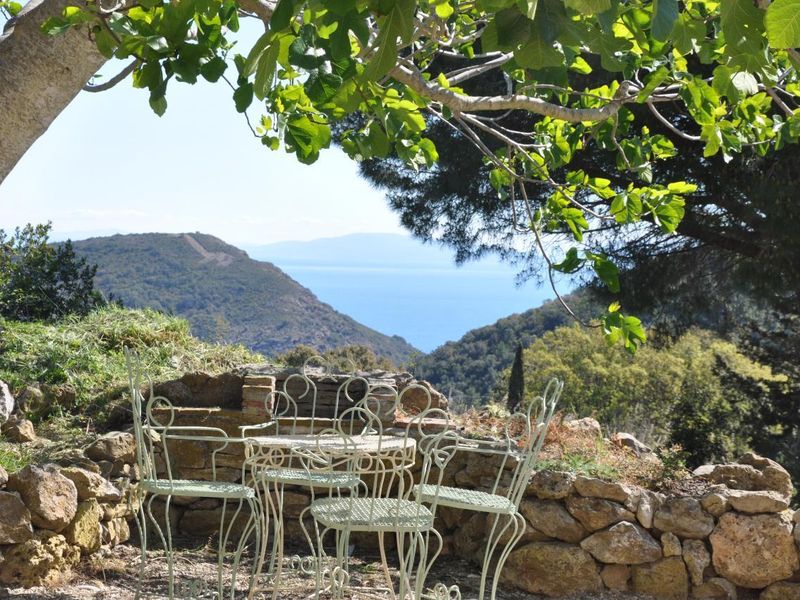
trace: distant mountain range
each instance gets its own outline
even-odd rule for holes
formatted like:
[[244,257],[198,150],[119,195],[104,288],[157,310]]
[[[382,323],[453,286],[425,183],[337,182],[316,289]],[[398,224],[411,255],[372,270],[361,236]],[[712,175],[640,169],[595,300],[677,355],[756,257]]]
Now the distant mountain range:
[[205,340],[240,343],[267,355],[273,355],[301,343],[323,350],[348,344],[363,344],[398,363],[403,363],[417,350],[401,337],[384,335],[335,310],[272,264],[251,259],[247,253],[212,236],[199,233],[185,234],[166,234],[153,233],[100,237],[74,242],[75,251],[97,265],[96,285],[106,294],[112,294],[131,307],[150,307],[187,318],[194,334]]

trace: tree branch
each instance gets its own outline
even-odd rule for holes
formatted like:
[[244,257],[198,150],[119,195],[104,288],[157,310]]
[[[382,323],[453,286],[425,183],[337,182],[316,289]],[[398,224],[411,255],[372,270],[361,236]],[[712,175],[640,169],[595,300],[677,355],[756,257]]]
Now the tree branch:
[[134,71],[140,61],[137,58],[128,65],[119,73],[105,82],[95,85],[87,84],[83,87],[83,91],[85,91],[94,93],[106,91],[112,88],[123,80]]

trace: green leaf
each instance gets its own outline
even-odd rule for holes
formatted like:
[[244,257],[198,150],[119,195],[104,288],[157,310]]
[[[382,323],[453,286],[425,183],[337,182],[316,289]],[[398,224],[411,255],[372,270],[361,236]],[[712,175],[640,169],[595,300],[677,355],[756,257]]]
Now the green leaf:
[[248,82],[242,85],[235,90],[233,96],[234,101],[237,112],[244,113],[250,105],[252,103],[254,91],[252,84]]
[[778,49],[794,48],[800,46],[800,0],[776,0],[766,9],[765,24],[769,42],[772,47]]
[[244,67],[241,74],[246,77],[252,75],[255,71],[258,63],[262,55],[267,49],[269,47],[274,35],[271,31],[267,31],[258,38],[248,54]]
[[449,1],[447,2],[441,2],[436,4],[435,9],[436,14],[440,19],[445,20],[449,19],[455,12],[452,5]]
[[49,17],[41,24],[41,31],[47,35],[52,36],[59,35],[67,31],[71,28],[71,23],[60,17]]
[[625,192],[616,196],[611,203],[610,210],[616,221],[621,224],[636,222],[640,220],[643,208],[641,200],[638,194]]
[[395,66],[398,55],[396,41],[396,36],[391,33],[388,29],[384,28],[379,33],[378,41],[379,43],[378,48],[368,64],[364,72],[364,76],[369,80],[376,81],[380,79],[390,70]]
[[612,6],[611,0],[565,0],[565,4],[566,6],[586,15],[595,15],[609,10]]
[[500,50],[505,51],[512,51],[520,45],[525,43],[531,35],[530,22],[516,7],[499,11],[485,28],[482,40],[483,46],[486,51]]
[[608,311],[601,319],[601,323],[605,339],[609,345],[613,345],[621,341],[627,351],[634,355],[639,345],[646,342],[646,334],[641,322],[638,318],[631,316],[625,316],[619,312],[619,306],[615,303],[609,307]]
[[612,293],[618,293],[620,290],[619,275],[619,269],[617,265],[604,256],[599,254],[587,253],[587,258],[591,259],[593,269],[597,275],[606,286]]
[[224,73],[227,67],[225,60],[220,57],[215,57],[208,61],[201,66],[201,75],[208,81],[212,83],[218,81]]
[[682,54],[687,54],[699,50],[701,41],[705,38],[706,30],[704,22],[700,20],[696,20],[684,13],[679,15],[672,32],[672,40],[675,48]]
[[653,7],[652,34],[654,39],[661,41],[666,41],[670,36],[675,26],[679,13],[678,0],[653,0]]
[[579,257],[577,248],[572,247],[567,252],[564,259],[559,263],[552,264],[552,268],[560,272],[569,274],[577,271],[584,265],[584,258]]
[[310,164],[316,161],[322,148],[326,148],[330,145],[331,135],[329,125],[315,122],[305,116],[295,116],[288,119],[285,134],[285,141],[291,151],[295,152],[299,160],[305,164]]
[[562,51],[556,49],[550,44],[537,35],[533,35],[524,46],[515,52],[515,57],[516,61],[520,66],[536,70],[551,67],[556,67],[563,66],[565,61],[565,57]]
[[669,70],[665,66],[661,66],[652,73],[648,79],[647,83],[637,97],[637,102],[642,103],[646,101],[657,87],[666,79],[669,74]]
[[112,58],[117,45],[116,41],[108,30],[99,26],[95,32],[95,42],[100,53],[105,57],[109,59]]
[[271,17],[269,25],[271,31],[279,31],[287,28],[295,16],[300,0],[279,0]]
[[152,110],[160,117],[164,114],[167,108],[167,101],[165,96],[162,95],[157,97],[150,97],[149,104]]

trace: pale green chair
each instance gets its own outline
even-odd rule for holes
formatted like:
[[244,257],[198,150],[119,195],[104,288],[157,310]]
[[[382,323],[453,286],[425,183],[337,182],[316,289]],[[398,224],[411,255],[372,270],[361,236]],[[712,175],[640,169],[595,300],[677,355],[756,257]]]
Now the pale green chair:
[[[224,599],[223,568],[225,555],[237,519],[245,503],[249,509],[249,517],[235,546],[233,554],[230,598],[234,598],[238,568],[249,536],[255,536],[255,543],[259,544],[260,533],[258,517],[260,509],[254,489],[244,484],[216,480],[216,455],[233,443],[242,443],[240,438],[229,438],[223,429],[208,427],[174,425],[175,417],[174,408],[167,398],[155,395],[152,380],[144,373],[138,355],[126,347],[125,354],[128,370],[137,463],[142,476],[138,484],[139,508],[135,515],[141,542],[140,566],[136,597],[140,597],[148,549],[148,518],[154,527],[163,545],[168,566],[166,586],[169,600],[176,597],[172,525],[170,521],[170,505],[173,497],[210,498],[222,500],[218,547],[217,598]],[[181,479],[173,477],[173,468],[169,450],[170,442],[181,440],[200,442],[217,446],[211,452],[211,481]],[[153,502],[158,497],[165,497],[165,519],[163,529],[153,513]],[[236,504],[236,508],[226,528],[226,515],[230,517],[228,503]],[[143,390],[148,390],[148,399],[144,399]]]
[[[563,388],[563,382],[553,378],[548,384],[543,395],[532,402],[526,413],[516,413],[509,418],[505,428],[505,439],[499,444],[495,441],[459,440],[457,450],[485,455],[490,460],[498,460],[499,468],[491,488],[485,491],[446,486],[435,486],[422,482],[415,487],[414,492],[419,500],[430,505],[485,513],[494,516],[493,523],[488,536],[482,565],[479,600],[485,597],[487,578],[493,564],[494,566],[490,600],[495,600],[500,574],[509,555],[526,530],[526,521],[518,509],[535,468],[537,459]],[[502,549],[495,559],[495,554],[502,545]],[[507,478],[510,469],[511,475],[510,482]],[[504,536],[507,541],[501,545]]]

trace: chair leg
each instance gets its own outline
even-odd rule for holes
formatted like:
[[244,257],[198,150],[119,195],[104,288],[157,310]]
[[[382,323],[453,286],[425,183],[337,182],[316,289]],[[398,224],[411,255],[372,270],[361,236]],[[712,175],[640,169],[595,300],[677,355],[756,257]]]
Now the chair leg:
[[147,556],[147,538],[146,517],[143,498],[138,508],[134,513],[134,517],[139,534],[140,546],[140,560],[139,571],[134,600],[139,600],[142,593],[142,586],[145,574],[145,568]]
[[272,600],[276,600],[282,574],[283,566],[284,535],[283,512],[283,485],[276,485],[275,492],[277,500],[276,504],[271,502],[273,509],[273,519],[274,523],[273,528],[273,559],[274,570]]
[[495,568],[492,585],[491,600],[495,600],[501,572],[508,557],[513,549],[522,537],[526,528],[526,524],[524,516],[517,512],[513,515],[514,529],[511,538],[501,553]]
[[518,524],[513,516],[509,515],[511,517],[501,529],[497,532],[497,525],[501,517],[499,514],[495,516],[493,525],[489,534],[482,567],[481,580],[478,599],[483,600],[485,595],[486,585],[486,581],[490,565],[492,556],[501,539],[511,525],[515,525],[515,532],[510,541],[516,543],[514,537],[517,532]]
[[[236,582],[238,574],[238,570],[242,555],[246,546],[246,541],[252,533],[252,524],[256,515],[254,503],[251,499],[247,499],[248,508],[250,512],[250,516],[242,531],[234,552],[232,570],[231,600],[235,599]],[[248,585],[248,597],[250,588]],[[235,519],[232,523],[231,530],[233,526]]]
[[163,546],[167,560],[168,570],[168,596],[169,600],[174,600],[174,574],[172,550],[172,540],[170,530],[169,509],[171,498],[168,494],[165,505],[165,524],[167,532],[166,538],[152,511],[152,505],[157,495],[152,495],[147,503],[147,514],[154,526],[158,534]]

